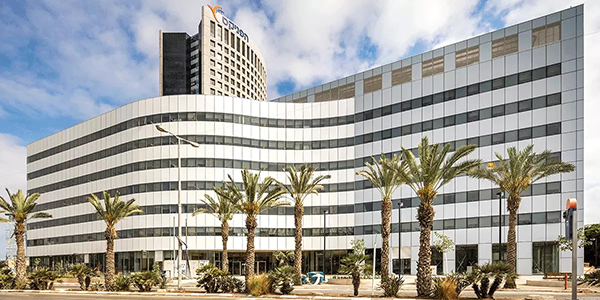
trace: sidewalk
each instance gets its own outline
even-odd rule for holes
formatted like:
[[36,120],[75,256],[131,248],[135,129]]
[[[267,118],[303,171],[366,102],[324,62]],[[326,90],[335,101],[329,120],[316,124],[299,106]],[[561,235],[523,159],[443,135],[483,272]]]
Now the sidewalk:
[[[245,294],[208,294],[196,286],[196,280],[183,280],[182,285],[184,292],[177,292],[177,280],[168,282],[167,290],[155,290],[149,293],[130,292],[80,291],[78,284],[68,283],[56,283],[53,291],[12,291],[2,290],[0,293],[41,293],[86,295],[117,295],[172,296],[184,296],[208,298],[212,299],[225,297],[236,298],[247,298],[252,296]],[[300,286],[296,286],[291,295],[269,295],[264,298],[298,299],[333,300],[346,300],[354,298],[352,285],[325,284],[319,285],[308,284]],[[539,279],[539,276],[525,276],[517,281],[519,287],[515,290],[500,289],[496,294],[498,298],[507,299],[522,299],[527,296],[534,295],[548,297],[552,299],[567,299],[570,295],[570,290],[564,290],[564,288],[532,286],[525,285],[526,280]],[[383,297],[383,292],[379,287],[379,280],[375,280],[374,291],[370,280],[362,279],[359,291],[360,299],[378,298]],[[405,281],[397,297],[403,299],[413,299],[417,296],[415,282],[416,276],[410,275],[404,275]],[[583,299],[600,299],[600,288],[579,288]],[[471,287],[467,287],[460,297],[476,297]]]

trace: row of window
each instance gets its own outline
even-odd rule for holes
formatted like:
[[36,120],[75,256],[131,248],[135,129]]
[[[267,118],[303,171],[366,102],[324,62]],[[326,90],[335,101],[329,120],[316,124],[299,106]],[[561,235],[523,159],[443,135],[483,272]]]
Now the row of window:
[[[230,32],[228,28],[224,28],[219,24],[215,24],[215,21],[210,21],[210,33],[212,38],[217,38],[221,42],[225,42],[226,45],[230,45],[232,50],[234,49],[243,57],[244,57],[260,72],[261,76],[266,77],[266,70],[263,64],[260,60],[257,54],[250,47],[242,37],[240,40],[240,37],[235,35],[233,31]],[[215,31],[218,34],[215,37]]]
[[[183,121],[205,121],[228,122],[268,127],[287,128],[311,128],[344,125],[369,119],[372,113],[372,118],[393,113],[427,106],[506,87],[550,77],[561,75],[561,64],[556,64],[515,74],[430,95],[407,100],[397,103],[351,115],[318,119],[304,120],[279,119],[263,118],[232,114],[208,112],[192,112],[170,113],[150,115],[136,118],[117,124],[32,155],[27,158],[28,163],[33,162],[114,134],[132,128],[149,124]],[[339,91],[340,95],[344,89],[352,87],[352,95],[346,98],[354,97],[354,84],[349,84],[324,92]]]
[[[291,150],[308,150],[325,149],[351,146],[412,134],[493,118],[561,104],[561,94],[559,93],[519,101],[507,104],[503,104],[487,108],[406,125],[380,131],[347,138],[316,141],[274,141],[224,136],[188,136],[187,139],[200,144],[206,144],[229,145],[268,149]],[[178,142],[173,136],[143,139],[122,144],[32,172],[27,175],[28,179],[32,179],[100,159],[135,149],[163,145],[174,145]],[[531,130],[524,128],[519,138],[517,131],[510,133],[508,139],[497,133],[495,139],[491,135],[489,141],[485,138],[481,141],[473,141],[473,143],[482,146],[499,143],[503,140],[512,141],[516,139],[522,140],[546,135],[546,131],[556,131],[560,125],[554,125],[549,128],[541,126],[536,127]],[[357,120],[364,120],[396,113],[393,106],[391,111],[378,109],[355,115]],[[404,107],[397,107],[398,110]]]
[[[551,24],[533,29],[532,34],[532,46],[536,47],[561,40],[560,31],[561,33],[561,22]],[[497,39],[492,41],[492,57],[495,58],[518,52],[518,34],[512,35]],[[455,56],[455,67],[458,68],[474,64],[479,62],[480,54],[480,46],[471,47],[456,51]],[[422,77],[426,77],[444,73],[444,57],[440,56],[422,62]],[[412,66],[407,66],[392,71],[392,86],[407,83],[412,81]],[[371,77],[364,80],[364,93],[372,92],[381,89],[381,82],[376,83],[370,82],[378,79]],[[326,91],[315,94],[315,102],[338,100],[334,98],[326,98]],[[381,75],[376,76],[381,77]]]
[[[481,147],[553,135],[561,133],[561,122],[526,128],[465,139],[452,142],[452,150],[468,144],[472,144]],[[141,170],[169,167],[170,161],[155,160],[148,162],[137,162],[97,172],[31,189],[31,192],[43,193],[90,182],[101,179]],[[406,134],[400,129],[405,128],[414,129],[409,125],[379,132],[362,135],[355,138],[354,144],[373,142]],[[292,145],[329,146],[320,149],[341,147],[340,142],[348,139],[342,139],[332,143],[325,141],[325,143],[313,144],[315,142],[287,142],[265,141],[266,148],[273,149],[278,149],[281,144],[284,148],[288,143]],[[240,161],[236,164],[235,160],[221,159],[218,163],[222,163],[221,167],[228,168],[245,167],[265,170],[269,168],[269,162],[262,162]],[[211,167],[213,159],[202,159],[188,158],[185,166],[200,167]],[[224,141],[231,141],[225,145],[246,146],[242,142],[249,139],[222,137]],[[341,165],[350,168],[361,167],[343,160]],[[147,146],[146,142],[133,141],[134,145],[142,148]],[[186,137],[193,141],[198,141],[197,135]],[[210,141],[207,140],[201,144],[214,144],[214,139]],[[163,142],[162,138],[158,138],[157,142]],[[280,164],[272,164],[273,169]],[[412,152],[417,152],[417,148],[413,148]],[[443,125],[449,124],[445,119]],[[280,172],[284,168],[275,170]],[[148,146],[155,146],[153,143]],[[276,145],[276,148],[269,148]],[[236,139],[240,143],[235,143]],[[257,146],[262,145],[257,142]]]
[[[368,202],[346,205],[316,206],[304,206],[304,215],[321,215],[325,210],[330,214],[339,214],[381,211],[381,201],[376,200],[372,202]],[[492,189],[487,189],[463,192],[439,194],[434,200],[434,205],[450,204],[492,200],[495,199],[495,195],[501,191],[497,188]],[[96,213],[61,218],[51,219],[27,224],[29,230],[89,222],[100,220]],[[561,193],[561,186],[560,182],[549,182],[547,183],[538,183],[531,186],[521,194],[522,197]],[[172,214],[177,213],[177,205],[163,204],[165,205],[158,205],[144,206],[140,207],[144,212],[145,215],[154,214]],[[261,215],[294,215],[294,206],[287,206],[270,209],[261,213]],[[395,209],[398,205],[401,201],[405,209],[413,207],[418,207],[421,203],[418,197],[391,200]],[[206,207],[204,204],[182,204],[182,213],[192,213],[197,209]]]
[[[363,226],[318,228],[303,228],[303,237],[333,236],[345,236],[377,234],[381,234],[381,225],[367,225]],[[484,228],[498,226],[498,216],[481,217],[439,220],[434,221],[433,230],[445,230],[475,228]],[[26,242],[28,247],[96,241],[101,241],[105,239],[105,232],[98,233],[64,236],[39,239],[31,239]],[[171,227],[147,228],[121,230],[117,232],[120,239],[151,237],[171,237],[176,235],[178,229]],[[537,224],[560,223],[560,211],[555,212],[527,213],[518,215],[518,225]],[[221,236],[221,227],[188,227],[182,229],[182,236]],[[261,237],[294,237],[294,228],[256,228],[255,235]],[[421,230],[418,222],[401,223],[402,232],[417,232]],[[229,229],[229,236],[247,236],[247,231],[245,227],[234,227]],[[398,223],[392,223],[392,233],[398,233]],[[508,216],[504,216],[504,224],[508,224]]]

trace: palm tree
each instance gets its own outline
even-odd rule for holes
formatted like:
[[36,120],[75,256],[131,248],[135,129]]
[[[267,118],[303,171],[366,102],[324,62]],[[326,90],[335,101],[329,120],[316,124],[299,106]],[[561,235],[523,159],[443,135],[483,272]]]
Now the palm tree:
[[[533,152],[533,145],[529,145],[519,152],[513,147],[507,149],[508,159],[503,158],[499,153],[495,153],[499,161],[497,164],[493,163],[489,163],[487,168],[479,168],[471,171],[470,175],[476,178],[486,179],[494,183],[504,192],[508,194],[507,209],[509,212],[509,226],[507,242],[507,264],[516,270],[516,256],[517,252],[516,235],[516,229],[517,215],[521,200],[520,194],[527,189],[535,182],[551,175],[575,171],[574,165],[557,160],[551,159],[551,152],[547,150],[539,154]],[[509,279],[505,285],[508,288],[516,288],[515,281]]]
[[248,280],[254,275],[255,253],[254,239],[257,226],[257,217],[260,213],[272,208],[290,204],[286,201],[279,200],[285,192],[285,191],[275,185],[275,181],[272,177],[268,177],[259,183],[260,173],[255,174],[249,171],[245,168],[241,173],[243,186],[241,190],[233,180],[230,174],[229,176],[230,182],[224,182],[227,189],[238,199],[242,199],[237,205],[239,210],[246,215],[247,240],[246,261],[246,286],[248,286]]
[[425,297],[430,294],[432,281],[430,265],[431,265],[431,231],[435,212],[433,206],[433,201],[441,187],[461,174],[466,174],[474,168],[478,167],[481,163],[480,159],[472,160],[461,160],[475,150],[476,145],[466,145],[459,148],[447,158],[452,145],[449,143],[442,147],[438,144],[430,145],[427,137],[424,137],[418,147],[419,163],[411,150],[402,149],[404,158],[401,168],[397,169],[400,179],[412,188],[421,201],[417,211],[417,217],[421,229],[420,238],[419,258],[417,269],[417,288],[418,296]]
[[105,286],[106,290],[112,290],[113,286],[115,269],[114,239],[118,238],[116,228],[116,224],[122,219],[135,213],[143,213],[143,212],[136,203],[134,205],[135,199],[131,199],[126,202],[121,201],[119,192],[117,192],[113,199],[108,192],[104,191],[103,193],[104,207],[102,204],[100,199],[94,194],[86,198],[96,210],[101,220],[104,220],[107,226],[105,232],[105,237],[107,241],[106,260]]
[[352,279],[353,288],[354,296],[358,296],[359,292],[360,282],[361,276],[365,274],[371,267],[368,262],[369,256],[365,254],[364,240],[362,239],[351,241],[353,251],[343,258],[341,259],[340,264],[339,273],[342,274],[351,275]]
[[222,187],[213,187],[214,190],[217,195],[218,202],[214,198],[207,194],[205,195],[205,199],[200,200],[207,206],[204,208],[200,208],[194,211],[192,215],[195,216],[201,213],[208,213],[213,215],[218,218],[221,223],[221,231],[223,252],[222,253],[222,270],[227,273],[228,271],[228,258],[227,245],[229,234],[229,226],[228,222],[233,219],[233,214],[240,212],[237,205],[240,199],[235,197],[234,193]]
[[303,202],[306,197],[311,194],[317,195],[319,191],[325,188],[319,183],[324,180],[332,177],[329,175],[322,175],[315,177],[314,176],[316,169],[313,165],[301,165],[299,173],[294,165],[287,169],[287,178],[291,185],[287,186],[279,181],[275,182],[293,199],[294,205],[294,219],[295,227],[294,231],[295,237],[294,265],[298,276],[301,276],[302,260],[302,239],[303,217],[304,211]]
[[27,221],[32,219],[51,218],[50,214],[42,212],[34,212],[37,204],[36,202],[40,196],[40,193],[35,193],[25,196],[20,188],[16,194],[11,194],[7,188],[6,190],[9,196],[10,202],[7,202],[4,198],[0,197],[0,214],[4,214],[9,218],[4,218],[0,217],[0,222],[7,223],[14,223],[14,235],[16,239],[17,247],[16,272],[15,282],[18,284],[24,282],[26,273],[25,243],[26,223]]
[[356,174],[364,177],[370,181],[374,187],[378,189],[382,197],[382,207],[381,211],[382,227],[381,234],[382,238],[381,259],[381,278],[387,278],[389,274],[389,256],[391,228],[392,206],[392,195],[403,182],[402,181],[397,170],[402,168],[400,161],[395,154],[390,160],[383,153],[379,161],[373,158],[374,164],[365,162],[367,169],[357,171]]

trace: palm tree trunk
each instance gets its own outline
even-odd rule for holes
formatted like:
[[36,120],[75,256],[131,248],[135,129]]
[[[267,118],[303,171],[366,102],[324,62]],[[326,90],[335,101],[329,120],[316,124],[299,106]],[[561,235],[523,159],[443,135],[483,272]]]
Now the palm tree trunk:
[[227,221],[223,221],[221,226],[222,244],[223,249],[222,256],[222,270],[227,273],[228,273],[228,257],[227,246],[228,238],[229,226]]
[[111,227],[107,227],[105,236],[107,241],[106,262],[105,285],[106,290],[110,291],[113,287],[115,268],[114,240],[113,233],[115,229]]
[[25,246],[25,242],[24,238],[25,234],[25,222],[16,222],[15,225],[15,232],[14,232],[16,240],[17,246],[17,254],[16,267],[15,269],[16,273],[15,282],[20,283],[24,282],[26,274],[26,269]]
[[[516,273],[516,258],[517,252],[516,233],[517,215],[518,209],[520,205],[520,197],[510,195],[507,203],[509,214],[509,225],[507,241],[507,263]],[[512,289],[516,288],[516,283],[514,279],[509,277],[505,283],[504,288],[508,288]]]
[[419,222],[421,231],[420,234],[420,245],[418,254],[417,277],[417,292],[419,297],[428,297],[431,292],[432,279],[431,270],[431,256],[432,254],[430,242],[431,236],[431,230],[433,223],[434,214],[433,201],[435,195],[421,198],[421,203],[418,209],[418,216],[417,218]]
[[254,266],[255,262],[255,247],[254,243],[255,235],[255,231],[257,224],[256,215],[251,214],[246,217],[246,227],[248,232],[247,237],[246,265],[246,272],[245,277],[246,283],[246,287],[248,287],[248,283],[250,278],[254,276],[255,272]]
[[302,230],[302,226],[303,210],[304,212],[303,206],[301,202],[296,201],[294,208],[295,240],[294,263],[297,275],[301,278],[302,270],[302,237],[303,239]]
[[382,236],[381,261],[381,278],[387,278],[390,272],[389,268],[389,264],[390,256],[389,258],[390,246],[391,223],[392,207],[392,202],[390,198],[384,197],[382,203],[381,215],[382,223],[382,231],[381,236]]

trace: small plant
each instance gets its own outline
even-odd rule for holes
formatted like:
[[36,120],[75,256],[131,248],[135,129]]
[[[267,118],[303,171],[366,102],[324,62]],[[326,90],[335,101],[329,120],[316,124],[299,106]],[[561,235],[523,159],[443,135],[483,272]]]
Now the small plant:
[[360,283],[361,275],[365,275],[366,270],[370,269],[369,265],[366,263],[369,258],[369,256],[365,254],[364,239],[360,239],[351,242],[353,250],[353,252],[349,254],[341,260],[341,265],[339,271],[341,274],[352,275],[352,282],[354,290],[354,296],[358,296],[358,294]]
[[206,265],[196,270],[197,276],[197,286],[205,289],[207,293],[226,292],[240,292],[244,290],[244,283],[240,280],[236,278],[216,267],[212,265]]
[[473,289],[478,299],[483,299],[492,298],[495,292],[506,279],[507,281],[516,279],[516,274],[510,266],[503,262],[495,262],[493,263],[487,263],[481,266],[475,266],[471,272],[467,276],[467,278],[472,284]]
[[583,279],[582,278],[582,283],[584,283],[588,284],[592,286],[600,286],[600,270],[595,270],[597,271],[587,274],[586,273]]
[[384,290],[384,293],[385,297],[397,297],[397,295],[400,289],[404,282],[404,280],[402,276],[397,276],[393,274],[392,273],[391,277],[383,278],[381,281],[380,287]]
[[115,291],[130,291],[131,279],[127,276],[125,276],[121,274],[120,274],[115,277],[115,279],[113,287]]
[[15,277],[13,272],[12,271],[5,262],[0,262],[0,289],[11,289],[14,287],[15,281]]
[[86,285],[86,278],[87,278],[91,277],[89,275],[93,274],[93,270],[83,264],[78,264],[80,265],[73,265],[69,270],[68,274],[74,276],[78,281],[81,290],[87,290],[87,287],[89,287],[89,284]]
[[146,271],[144,272],[132,273],[130,276],[131,282],[138,288],[140,292],[150,292],[152,288],[156,285],[160,284],[161,280],[160,275],[153,271]]
[[300,279],[296,272],[296,268],[292,266],[288,265],[284,265],[277,268],[269,273],[269,277],[271,282],[271,291],[276,291],[278,288],[282,294],[285,295],[290,294],[294,289],[293,284],[300,282]]
[[275,251],[273,255],[275,259],[278,263],[278,267],[286,266],[290,266],[294,264],[294,261],[295,257],[294,252],[290,250],[291,251]]
[[29,283],[30,288],[34,290],[48,290],[53,289],[54,281],[60,277],[57,273],[52,271],[48,268],[39,268],[29,274],[28,278],[30,282]]
[[248,284],[248,290],[251,295],[257,297],[255,296],[260,296],[268,294],[271,290],[271,283],[268,275],[264,274],[260,274],[262,275],[257,275],[250,278],[249,277]]
[[101,283],[98,282],[91,284],[89,289],[92,291],[100,291],[104,290],[104,285]]
[[469,284],[466,275],[459,273],[451,273],[443,277],[437,277],[433,278],[433,286],[432,297],[436,299],[456,299]]
[[244,282],[228,274],[228,275],[222,277],[221,280],[221,291],[225,293],[233,293],[231,292],[239,293],[243,292],[245,290],[245,286]]
[[221,278],[227,274],[220,269],[212,265],[209,264],[199,268],[196,272],[198,276],[197,279],[197,286],[205,289],[207,293],[214,293],[218,292],[221,287]]

